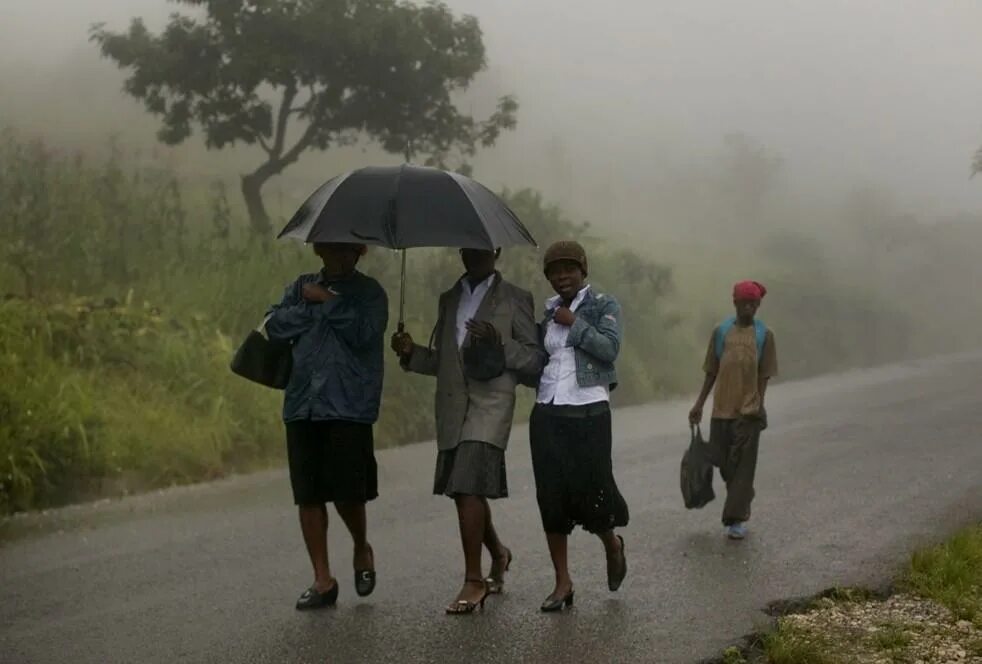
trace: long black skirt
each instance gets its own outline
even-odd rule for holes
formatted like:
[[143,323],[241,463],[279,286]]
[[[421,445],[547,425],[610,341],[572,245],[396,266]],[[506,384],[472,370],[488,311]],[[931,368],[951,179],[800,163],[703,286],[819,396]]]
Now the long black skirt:
[[547,533],[570,534],[577,524],[589,532],[597,534],[628,525],[628,508],[614,481],[611,457],[611,413],[606,403],[583,406],[557,406],[537,404],[530,417],[530,443],[537,498],[544,529]]

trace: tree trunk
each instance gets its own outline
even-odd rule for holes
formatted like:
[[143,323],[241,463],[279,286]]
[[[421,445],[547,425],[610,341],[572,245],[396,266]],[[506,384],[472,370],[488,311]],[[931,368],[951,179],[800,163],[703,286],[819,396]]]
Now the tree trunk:
[[288,166],[296,162],[301,154],[312,144],[316,131],[316,124],[311,124],[294,146],[284,153],[283,148],[283,139],[285,135],[286,118],[289,113],[289,105],[296,91],[287,91],[284,98],[283,110],[281,112],[275,145],[267,151],[269,159],[252,173],[241,177],[241,187],[250,220],[250,226],[255,236],[269,238],[272,232],[271,221],[264,205],[261,190],[265,183],[272,177],[280,174]]
[[261,191],[263,186],[270,176],[261,169],[253,174],[241,176],[241,188],[249,217],[251,229],[254,235],[268,238],[272,232],[271,221],[264,205]]

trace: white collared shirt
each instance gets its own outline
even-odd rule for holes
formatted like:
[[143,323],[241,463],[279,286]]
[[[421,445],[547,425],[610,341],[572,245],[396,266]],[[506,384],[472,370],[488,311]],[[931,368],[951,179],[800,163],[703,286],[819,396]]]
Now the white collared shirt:
[[466,322],[474,317],[494,281],[497,274],[493,274],[472,289],[469,279],[465,276],[461,280],[461,296],[456,315],[456,337],[458,349],[462,347],[466,338],[468,331],[466,327]]
[[[561,405],[585,405],[609,400],[609,387],[604,385],[588,387],[581,387],[577,384],[575,354],[574,348],[567,346],[570,327],[561,325],[552,320],[551,315],[560,306],[561,300],[560,296],[555,296],[547,301],[546,308],[550,315],[545,334],[544,345],[549,358],[540,380],[537,398],[538,403]],[[579,291],[570,306],[571,311],[576,311],[584,300],[590,288],[588,284]]]

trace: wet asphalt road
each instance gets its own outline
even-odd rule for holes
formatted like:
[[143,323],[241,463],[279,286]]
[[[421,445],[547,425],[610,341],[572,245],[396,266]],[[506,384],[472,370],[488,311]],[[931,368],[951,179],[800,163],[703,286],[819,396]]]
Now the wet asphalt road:
[[693,513],[682,508],[677,467],[686,441],[687,401],[626,409],[615,412],[615,475],[631,508],[632,522],[624,532],[631,571],[620,593],[608,593],[601,545],[582,532],[571,540],[571,560],[577,592],[575,609],[563,615],[541,615],[536,608],[551,587],[551,571],[537,519],[525,427],[516,428],[508,457],[512,498],[495,504],[495,524],[516,556],[503,596],[490,600],[482,616],[448,617],[441,612],[462,580],[455,514],[449,500],[428,495],[435,448],[429,443],[379,453],[381,497],[370,508],[371,539],[376,553],[380,585],[372,597],[360,600],[353,592],[350,541],[337,518],[331,534],[332,563],[343,587],[338,607],[317,613],[297,613],[292,604],[310,578],[285,474],[278,471],[22,518],[3,524],[0,551],[0,662],[694,662],[714,655],[767,620],[761,610],[774,600],[808,595],[837,584],[884,583],[911,548],[982,517],[982,356],[976,354],[773,386],[769,399],[771,426],[762,440],[754,518],[750,538],[741,544],[724,540],[718,520],[721,500]]

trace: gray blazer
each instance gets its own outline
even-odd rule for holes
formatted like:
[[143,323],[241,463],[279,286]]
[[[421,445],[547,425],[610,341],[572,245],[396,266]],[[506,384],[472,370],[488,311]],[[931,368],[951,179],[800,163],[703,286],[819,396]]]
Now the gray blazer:
[[[405,370],[437,377],[435,408],[438,447],[441,451],[454,449],[461,441],[483,441],[502,449],[506,448],[512,424],[516,397],[515,392],[519,373],[538,375],[547,358],[539,343],[532,294],[507,282],[497,272],[495,280],[478,309],[475,320],[492,322],[501,336],[504,350],[506,370],[502,375],[488,381],[471,380],[465,377],[461,355],[456,342],[456,317],[461,295],[460,281],[440,296],[438,317],[429,348],[416,345],[404,366]],[[464,344],[470,343],[469,335]]]

